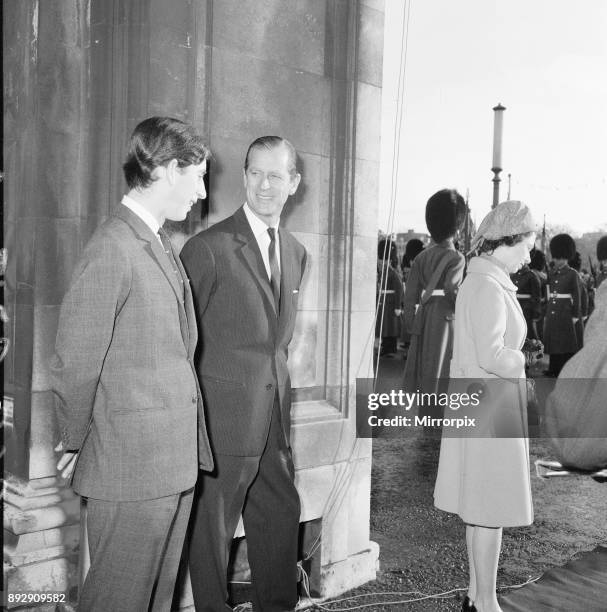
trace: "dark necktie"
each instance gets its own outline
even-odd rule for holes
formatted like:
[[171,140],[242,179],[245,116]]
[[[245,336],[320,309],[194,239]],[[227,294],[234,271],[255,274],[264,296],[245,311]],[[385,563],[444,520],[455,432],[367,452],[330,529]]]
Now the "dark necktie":
[[280,311],[280,270],[276,252],[275,229],[270,227],[267,230],[270,237],[270,243],[268,248],[271,276],[271,285],[274,297],[277,315]]
[[161,227],[158,231],[158,236],[159,236],[164,250],[170,262],[172,268],[180,287],[181,291],[181,299],[184,300],[184,281],[181,273],[179,269],[172,250],[170,239],[167,233]]

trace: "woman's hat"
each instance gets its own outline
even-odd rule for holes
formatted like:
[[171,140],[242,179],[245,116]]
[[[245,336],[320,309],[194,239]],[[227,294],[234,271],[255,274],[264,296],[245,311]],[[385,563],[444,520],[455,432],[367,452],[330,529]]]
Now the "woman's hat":
[[529,207],[521,201],[513,200],[509,200],[499,204],[485,216],[471,242],[471,250],[475,250],[486,240],[497,240],[506,236],[511,236],[534,231],[538,231],[538,226],[531,214]]

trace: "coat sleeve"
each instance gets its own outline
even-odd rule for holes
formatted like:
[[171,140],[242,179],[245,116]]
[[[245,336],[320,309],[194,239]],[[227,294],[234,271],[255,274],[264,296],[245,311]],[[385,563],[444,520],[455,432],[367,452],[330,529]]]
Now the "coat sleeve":
[[405,285],[403,301],[403,313],[406,330],[410,333],[412,329],[416,310],[415,305],[419,303],[421,291],[420,266],[418,257],[413,262],[407,281]]
[[215,263],[215,258],[213,252],[204,239],[196,236],[187,242],[180,253],[180,257],[190,281],[199,325],[200,319],[207,307],[211,296],[215,291],[217,280],[217,275]]
[[578,274],[574,270],[570,270],[570,276],[569,283],[571,288],[572,300],[572,316],[575,318],[580,318],[582,310],[581,291],[579,278]]
[[453,263],[449,263],[445,272],[444,284],[443,286],[446,298],[451,302],[453,309],[455,306],[455,302],[458,290],[463,280],[465,264],[465,258],[460,253],[456,252]]
[[480,367],[490,373],[503,378],[519,378],[524,369],[525,361],[523,353],[519,350],[506,347],[504,343],[507,321],[507,309],[502,288],[496,282],[483,282],[478,288],[468,305],[469,309],[467,320],[473,337],[477,360]]
[[92,411],[106,355],[111,345],[115,321],[128,297],[131,281],[131,268],[128,256],[115,241],[98,239],[88,245],[74,273],[71,284],[64,298],[60,311],[55,351],[50,366],[52,385],[64,450],[78,450],[83,442],[92,418]]

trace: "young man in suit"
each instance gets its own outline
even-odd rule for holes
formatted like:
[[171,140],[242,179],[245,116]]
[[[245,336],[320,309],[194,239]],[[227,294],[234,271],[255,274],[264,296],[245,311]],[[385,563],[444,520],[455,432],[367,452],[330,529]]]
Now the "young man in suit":
[[300,181],[294,147],[283,138],[268,135],[251,143],[245,159],[244,172],[246,203],[231,216],[194,237],[183,248],[181,256],[191,281],[201,338],[196,365],[205,400],[209,433],[215,458],[215,472],[200,479],[192,516],[192,532],[189,544],[190,573],[197,612],[215,612],[232,609],[227,606],[227,572],[230,544],[242,512],[253,584],[255,609],[265,612],[293,611],[297,603],[297,550],[300,503],[294,483],[294,470],[290,445],[290,381],[287,366],[287,350],[294,328],[299,290],[306,263],[306,249],[279,224],[281,212],[289,196],[294,194]]
[[123,172],[130,190],[110,218],[98,228],[82,254],[61,307],[55,353],[51,366],[64,454],[58,465],[66,478],[73,474],[73,489],[87,500],[87,523],[91,565],[80,595],[79,611],[86,612],[169,611],[199,467],[209,470],[213,465],[204,422],[202,401],[193,362],[197,333],[191,292],[184,271],[162,227],[165,220],[184,220],[195,200],[206,196],[203,181],[209,151],[192,127],[174,118],[152,117],[140,123],[134,130]]

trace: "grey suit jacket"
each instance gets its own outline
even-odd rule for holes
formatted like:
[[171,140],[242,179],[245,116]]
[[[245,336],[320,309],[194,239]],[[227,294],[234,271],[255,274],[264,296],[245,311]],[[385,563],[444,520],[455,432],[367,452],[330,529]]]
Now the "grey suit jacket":
[[191,238],[182,249],[181,256],[191,281],[201,341],[196,360],[196,365],[203,390],[210,438],[214,452],[236,456],[259,456],[263,450],[267,436],[275,395],[278,390],[284,434],[288,443],[290,430],[290,380],[287,366],[288,346],[293,334],[300,286],[306,263],[306,250],[286,229],[279,228],[281,265],[281,309],[277,314],[271,287],[259,248],[243,209],[239,208],[232,216]]
[[80,450],[73,478],[73,488],[81,495],[98,499],[122,501],[158,498],[186,490],[195,484],[199,467],[211,470],[213,464],[204,421],[202,400],[193,363],[197,334],[191,293],[187,281],[184,293],[158,239],[144,222],[124,206],[100,226],[84,250],[61,308],[55,354],[50,365],[64,449]]

